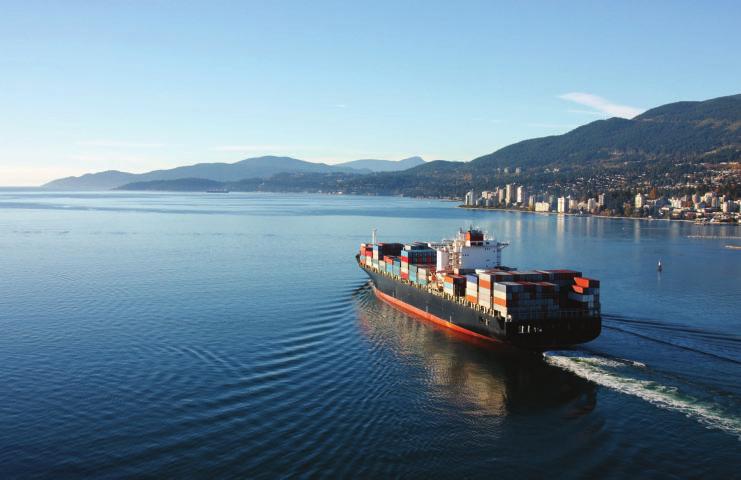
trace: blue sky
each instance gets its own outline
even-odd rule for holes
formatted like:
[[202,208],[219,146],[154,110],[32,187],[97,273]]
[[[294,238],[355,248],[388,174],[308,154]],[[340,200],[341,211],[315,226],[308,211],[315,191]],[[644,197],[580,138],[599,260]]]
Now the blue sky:
[[275,154],[331,163],[362,158],[400,158],[419,154],[428,159],[469,160],[525,138],[563,133],[578,125],[615,115],[629,117],[645,109],[677,100],[699,100],[741,92],[741,2],[624,1],[616,2],[412,2],[304,2],[70,1],[0,1],[0,185],[34,185],[62,176],[111,169],[139,172],[197,162],[234,161],[253,156]]

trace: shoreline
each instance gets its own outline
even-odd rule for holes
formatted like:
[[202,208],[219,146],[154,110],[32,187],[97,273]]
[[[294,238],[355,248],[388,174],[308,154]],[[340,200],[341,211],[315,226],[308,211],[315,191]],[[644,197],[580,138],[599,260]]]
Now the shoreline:
[[[527,210],[514,209],[490,207],[476,207],[461,205],[455,207],[468,210],[493,211],[547,215],[584,217],[610,219],[625,219],[639,221],[653,221],[676,222],[682,222],[695,224],[695,220],[685,219],[657,218],[635,217],[608,215],[599,215],[575,213],[553,212],[538,212]],[[741,223],[704,223],[697,226],[741,226]]]

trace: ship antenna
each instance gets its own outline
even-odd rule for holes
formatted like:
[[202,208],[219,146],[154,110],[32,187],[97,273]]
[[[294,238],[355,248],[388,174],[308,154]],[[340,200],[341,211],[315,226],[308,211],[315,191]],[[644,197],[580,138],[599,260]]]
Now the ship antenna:
[[372,244],[376,244],[377,229],[375,228],[373,228],[372,231]]

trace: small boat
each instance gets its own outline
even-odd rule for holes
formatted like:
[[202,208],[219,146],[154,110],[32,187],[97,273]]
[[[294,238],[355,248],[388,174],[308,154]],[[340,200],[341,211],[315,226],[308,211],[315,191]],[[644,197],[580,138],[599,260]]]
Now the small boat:
[[659,260],[657,266],[657,270],[658,272],[662,272],[663,268],[661,260]]
[[220,188],[216,188],[214,189],[210,189],[205,192],[208,193],[229,193],[229,190],[228,190],[224,188],[218,189]]

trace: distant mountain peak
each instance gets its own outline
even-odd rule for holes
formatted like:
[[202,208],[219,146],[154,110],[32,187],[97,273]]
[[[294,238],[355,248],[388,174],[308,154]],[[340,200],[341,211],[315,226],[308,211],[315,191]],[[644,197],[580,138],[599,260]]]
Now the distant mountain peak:
[[251,178],[266,178],[281,173],[353,173],[362,174],[385,171],[400,171],[426,163],[419,157],[411,157],[400,161],[378,160],[362,160],[333,165],[305,161],[290,157],[273,155],[266,155],[242,160],[234,163],[200,163],[168,169],[161,169],[139,174],[111,170],[58,179],[43,185],[44,188],[66,190],[109,190],[133,183],[141,184],[145,182],[164,181],[187,179],[192,183],[193,179],[221,182],[233,182]]
[[419,156],[412,156],[398,161],[373,159],[363,159],[337,164],[339,166],[348,167],[359,170],[364,170],[370,172],[389,172],[406,170],[427,163]]

